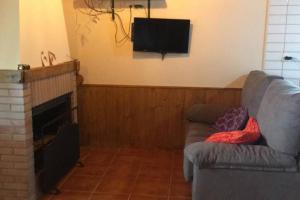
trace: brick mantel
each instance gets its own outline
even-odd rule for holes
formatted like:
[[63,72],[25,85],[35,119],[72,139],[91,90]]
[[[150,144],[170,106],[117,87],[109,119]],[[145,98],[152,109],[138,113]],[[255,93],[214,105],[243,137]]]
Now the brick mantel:
[[[34,200],[37,198],[35,184],[33,143],[32,120],[32,107],[39,105],[47,101],[67,93],[72,93],[72,107],[77,107],[76,75],[79,64],[76,60],[71,62],[64,63],[51,67],[39,68],[27,71],[0,70],[0,200]],[[74,120],[76,122],[77,113],[73,112]]]

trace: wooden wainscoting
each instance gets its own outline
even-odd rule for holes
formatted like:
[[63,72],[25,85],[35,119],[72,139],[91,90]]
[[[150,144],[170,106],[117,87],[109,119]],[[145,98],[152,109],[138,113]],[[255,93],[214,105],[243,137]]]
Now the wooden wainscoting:
[[82,143],[84,145],[91,145],[105,147],[119,147],[123,146],[144,147],[171,148],[183,147],[184,142],[184,113],[190,106],[196,103],[220,103],[226,105],[236,106],[240,105],[241,89],[197,88],[173,87],[127,86],[97,85],[84,85],[79,88],[78,98],[79,102],[79,119]]

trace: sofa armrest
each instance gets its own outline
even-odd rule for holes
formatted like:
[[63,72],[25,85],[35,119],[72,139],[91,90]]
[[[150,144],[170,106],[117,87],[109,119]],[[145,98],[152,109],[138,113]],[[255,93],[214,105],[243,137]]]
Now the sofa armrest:
[[201,122],[205,123],[212,124],[227,111],[230,107],[222,105],[214,104],[195,104],[187,111],[186,115],[186,119],[191,122]]
[[284,171],[293,172],[297,171],[297,164],[296,159],[292,156],[281,153],[274,150],[269,147],[265,146],[255,145],[241,145],[218,143],[199,142],[190,145],[186,147],[184,151],[185,157],[189,159],[193,164],[199,168],[233,169],[249,170],[270,171]]

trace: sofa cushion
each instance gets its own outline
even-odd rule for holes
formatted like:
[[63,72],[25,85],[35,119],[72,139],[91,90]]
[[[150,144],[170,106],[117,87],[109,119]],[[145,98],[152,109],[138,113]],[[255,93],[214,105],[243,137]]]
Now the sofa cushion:
[[203,141],[212,134],[218,132],[216,129],[212,128],[209,124],[203,123],[196,123],[188,122],[186,125],[186,140],[185,142],[186,146],[193,143]]
[[257,118],[263,135],[267,145],[278,151],[296,156],[300,150],[300,88],[287,81],[281,80],[274,80],[271,84],[267,90],[264,97],[260,108],[258,114]]
[[248,112],[246,108],[242,107],[237,107],[239,108],[233,108],[229,110],[222,116],[217,119],[213,126],[216,129],[221,132],[226,131],[242,130],[245,126],[246,123],[248,119]]
[[230,109],[228,106],[221,105],[215,104],[196,104],[192,106],[191,106],[187,112],[186,115],[186,119],[191,122],[198,122],[212,124],[221,116],[224,115],[225,112]]
[[282,79],[282,77],[276,76],[269,76],[262,71],[251,71],[248,76],[242,91],[242,106],[246,107],[248,109],[249,115],[250,116],[256,117],[262,99],[267,88],[274,79]]
[[221,132],[213,134],[204,141],[208,142],[224,143],[235,144],[253,144],[253,143],[258,141],[261,136],[259,126],[256,120],[252,117],[251,117],[248,122],[246,128],[243,130],[239,130],[227,132]]
[[253,145],[239,145],[233,144],[213,143],[199,142],[190,145],[185,148],[184,153],[187,158],[196,166],[201,169],[202,168],[230,169],[236,169],[268,171],[280,171],[297,172],[297,164],[296,159],[292,156],[278,152],[269,147],[265,146]]

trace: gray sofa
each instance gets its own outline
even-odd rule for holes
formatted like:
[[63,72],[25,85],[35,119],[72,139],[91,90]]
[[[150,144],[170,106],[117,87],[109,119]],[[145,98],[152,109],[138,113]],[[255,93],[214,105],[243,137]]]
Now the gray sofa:
[[208,143],[204,142],[205,138],[217,131],[210,127],[215,119],[224,113],[227,109],[219,105],[194,105],[187,114],[186,143],[184,151],[184,174],[187,181],[193,181],[193,200],[278,200],[285,199],[292,200],[300,199],[300,177],[298,164],[300,148],[300,92],[299,88],[294,86],[280,77],[266,75],[263,71],[254,71],[249,74],[242,92],[241,104],[248,109],[249,115],[256,118],[260,126],[263,137],[261,141],[255,145],[241,145],[214,143]]

